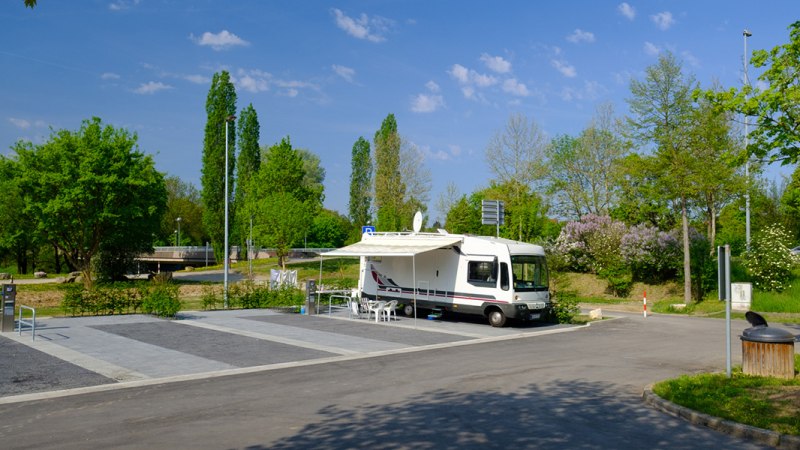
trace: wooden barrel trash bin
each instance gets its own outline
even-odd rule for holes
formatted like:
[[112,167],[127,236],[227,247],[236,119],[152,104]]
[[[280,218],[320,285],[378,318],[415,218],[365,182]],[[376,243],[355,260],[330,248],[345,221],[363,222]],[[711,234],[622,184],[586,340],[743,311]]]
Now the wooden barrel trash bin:
[[760,376],[765,376],[788,379],[792,379],[795,375],[794,366],[794,344],[796,337],[789,331],[782,329],[769,327],[765,319],[757,313],[748,310],[745,317],[754,326],[744,330],[740,338],[742,342],[742,369],[744,374]]

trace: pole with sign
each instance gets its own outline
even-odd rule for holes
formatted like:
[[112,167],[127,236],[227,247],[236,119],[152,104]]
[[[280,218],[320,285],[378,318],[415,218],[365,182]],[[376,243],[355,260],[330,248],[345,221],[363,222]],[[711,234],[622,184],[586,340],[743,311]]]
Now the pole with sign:
[[726,323],[726,374],[729,379],[731,376],[731,291],[730,268],[730,245],[718,246],[718,284],[719,300],[725,301]]
[[504,224],[504,202],[499,200],[482,200],[482,225],[496,225],[496,236],[499,237],[499,226]]

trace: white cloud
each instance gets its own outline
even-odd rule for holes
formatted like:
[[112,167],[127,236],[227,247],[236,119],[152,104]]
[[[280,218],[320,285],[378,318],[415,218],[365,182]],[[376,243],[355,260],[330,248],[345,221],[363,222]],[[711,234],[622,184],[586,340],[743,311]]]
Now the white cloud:
[[109,10],[116,11],[120,11],[128,9],[137,5],[140,3],[140,0],[117,0],[112,2],[108,5]]
[[504,81],[502,88],[504,91],[513,95],[522,97],[526,97],[530,95],[528,88],[523,84],[518,82],[515,78],[511,78]]
[[592,101],[596,100],[609,91],[602,85],[595,81],[585,81],[581,88],[566,87],[562,89],[560,96],[565,101],[569,101],[576,100],[580,101],[585,100]]
[[693,67],[701,67],[700,60],[689,51],[687,51],[689,50],[681,52],[681,54],[682,58],[686,61]]
[[460,146],[455,144],[452,144],[448,146],[449,149],[451,154],[456,157],[461,155],[462,151],[461,147]]
[[480,56],[480,60],[485,64],[487,68],[497,73],[507,73],[511,71],[511,63],[500,56],[492,56],[484,53]]
[[429,113],[435,111],[444,105],[443,97],[440,95],[423,94],[419,94],[412,100],[411,109],[413,112],[420,113]]
[[192,83],[197,84],[206,84],[210,83],[211,79],[208,77],[203,75],[195,74],[193,75],[184,75],[183,78],[184,79]]
[[440,88],[438,84],[431,80],[426,83],[426,88],[430,91],[435,93],[440,91]]
[[209,32],[205,32],[199,38],[192,35],[190,35],[190,39],[200,46],[209,46],[216,51],[224,50],[234,46],[247,46],[251,44],[236,35],[226,30],[224,30],[216,34]]
[[356,73],[354,69],[344,66],[334,64],[332,67],[333,71],[339,76],[348,82],[353,83],[355,74]]
[[630,20],[634,20],[636,13],[634,8],[629,4],[625,2],[619,4],[617,8],[618,12],[625,17]]
[[357,18],[350,17],[338,9],[334,8],[330,10],[334,17],[337,26],[348,34],[356,38],[378,43],[386,40],[384,35],[389,29],[393,23],[391,20],[378,16],[369,17],[363,13]]
[[104,73],[99,77],[103,80],[116,80],[121,78],[121,76],[115,73],[107,72]]
[[479,73],[474,70],[465,67],[459,64],[454,64],[448,73],[461,85],[462,92],[465,97],[469,99],[476,98],[476,88],[485,88],[497,84],[498,80],[494,76]]
[[671,12],[665,11],[650,16],[651,20],[653,21],[660,30],[665,31],[669,29],[675,22]]
[[569,78],[573,78],[577,76],[577,72],[574,66],[571,65],[565,61],[561,59],[552,59],[551,64],[563,75]]
[[134,90],[135,93],[140,94],[153,94],[159,91],[165,90],[174,88],[172,86],[159,82],[154,82],[152,81],[147,83],[141,84],[138,88]]
[[575,29],[575,31],[571,34],[566,37],[567,41],[578,44],[582,42],[591,43],[595,42],[595,37],[592,32],[584,31],[580,29]]
[[26,129],[30,128],[31,124],[30,121],[24,119],[14,118],[13,117],[8,119],[10,123],[11,123],[18,128],[22,129]]
[[254,93],[263,92],[269,90],[272,77],[270,73],[261,71],[256,69],[250,70],[239,69],[236,76],[231,78],[236,86],[246,91]]
[[659,47],[652,43],[648,41],[647,40],[644,44],[644,51],[647,55],[652,56],[656,56],[662,51]]
[[458,81],[465,84],[469,82],[469,70],[465,67],[458,64],[454,64],[451,69],[450,74]]

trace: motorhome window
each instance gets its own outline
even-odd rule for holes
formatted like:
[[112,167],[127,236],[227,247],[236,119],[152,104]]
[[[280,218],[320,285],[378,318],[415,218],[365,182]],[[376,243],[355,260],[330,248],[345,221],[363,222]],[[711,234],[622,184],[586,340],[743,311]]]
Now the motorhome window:
[[502,290],[509,290],[509,284],[508,263],[500,263],[500,286]]
[[468,282],[473,285],[487,287],[494,287],[497,283],[497,268],[495,263],[491,261],[470,261],[468,264]]
[[531,255],[516,255],[511,257],[513,284],[515,291],[542,291],[548,289],[548,274],[545,256]]

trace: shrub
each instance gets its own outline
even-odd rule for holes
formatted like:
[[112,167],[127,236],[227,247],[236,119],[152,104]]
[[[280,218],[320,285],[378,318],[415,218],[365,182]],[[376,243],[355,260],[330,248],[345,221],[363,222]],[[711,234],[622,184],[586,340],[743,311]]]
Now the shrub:
[[557,323],[572,323],[575,317],[579,314],[580,310],[578,303],[577,295],[573,292],[565,292],[563,291],[558,293],[558,295],[554,297],[551,303],[552,307],[551,314],[551,319]]
[[681,265],[682,253],[680,241],[674,233],[666,233],[646,224],[642,224],[631,227],[621,240],[620,252],[624,261],[630,268],[633,279],[650,283],[662,282],[675,277],[677,268]]
[[142,303],[142,311],[147,314],[153,314],[162,317],[174,317],[181,308],[181,303],[178,297],[178,286],[168,283],[156,283],[145,290]]
[[751,250],[745,253],[743,261],[748,273],[756,287],[764,291],[775,291],[780,292],[789,287],[788,283],[791,278],[791,273],[798,260],[790,251],[791,238],[786,230],[779,224],[774,224],[766,228],[755,236],[751,242]]
[[556,241],[554,253],[562,255],[568,267],[579,272],[588,272],[599,274],[601,270],[619,265],[620,259],[620,247],[621,241],[627,230],[624,223],[612,220],[610,217],[587,214],[577,222],[570,222],[563,228]]
[[201,299],[202,303],[202,307],[204,310],[213,309],[217,309],[217,304],[222,303],[223,299],[221,297],[216,291],[213,286],[205,286],[203,289],[203,293]]
[[95,314],[116,314],[135,313],[141,307],[142,299],[138,290],[131,283],[126,285],[96,286],[91,290],[86,290],[81,286],[72,286],[67,289],[61,305],[66,312],[72,315]]

